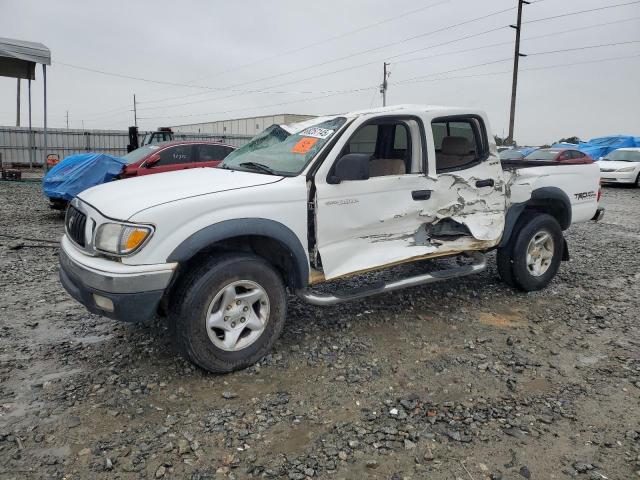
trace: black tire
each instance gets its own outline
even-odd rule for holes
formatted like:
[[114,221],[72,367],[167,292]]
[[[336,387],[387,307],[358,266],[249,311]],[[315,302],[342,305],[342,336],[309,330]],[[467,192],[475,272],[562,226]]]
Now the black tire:
[[638,188],[640,188],[640,172],[637,177],[635,182],[635,186]]
[[[177,286],[169,307],[169,317],[177,347],[186,358],[207,371],[218,373],[226,373],[247,367],[257,362],[269,352],[282,331],[286,315],[286,290],[280,274],[262,258],[255,255],[244,253],[231,253],[212,257],[198,268],[186,273]],[[228,351],[217,347],[209,337],[208,329],[205,323],[209,307],[219,292],[231,283],[242,280],[255,282],[266,292],[269,302],[269,310],[268,319],[264,330],[256,340],[245,348],[235,351]]]
[[[539,213],[526,213],[518,222],[509,242],[505,247],[498,249],[497,263],[499,274],[503,281],[509,285],[524,291],[535,291],[545,288],[557,274],[562,258],[564,240],[561,228],[556,219],[550,215]],[[529,269],[527,265],[527,249],[532,239],[541,232],[548,232],[553,240],[553,255],[545,272],[536,277]]]

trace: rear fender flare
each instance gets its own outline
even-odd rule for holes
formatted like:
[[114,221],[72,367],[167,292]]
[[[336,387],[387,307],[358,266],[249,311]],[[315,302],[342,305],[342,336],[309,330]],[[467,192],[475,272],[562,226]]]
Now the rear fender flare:
[[516,225],[521,216],[528,207],[533,207],[542,202],[551,200],[562,205],[561,210],[553,215],[558,221],[563,231],[567,229],[571,225],[572,215],[571,203],[567,194],[559,188],[555,187],[542,187],[531,192],[531,198],[526,202],[512,204],[508,209],[505,218],[505,224],[503,236],[498,246],[499,248],[504,247],[508,244],[514,231]]

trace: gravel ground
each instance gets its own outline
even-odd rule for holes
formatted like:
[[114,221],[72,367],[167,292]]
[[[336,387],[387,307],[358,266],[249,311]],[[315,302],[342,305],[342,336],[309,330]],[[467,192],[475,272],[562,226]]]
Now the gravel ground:
[[[499,282],[493,262],[487,271],[474,277],[389,294],[331,308],[312,307],[292,298],[284,334],[271,355],[252,368],[225,376],[207,374],[181,359],[172,348],[166,325],[160,320],[147,325],[124,325],[88,313],[65,293],[57,279],[57,248],[0,237],[0,478],[105,479],[171,478],[180,479],[266,478],[397,479],[640,479],[640,330],[637,323],[640,304],[640,189],[606,188],[604,200],[608,212],[602,222],[573,226],[567,235],[573,260],[563,264],[556,280],[545,291],[527,294],[514,291]],[[48,209],[37,184],[1,183],[0,188],[0,233],[56,240],[63,232],[62,218]]]

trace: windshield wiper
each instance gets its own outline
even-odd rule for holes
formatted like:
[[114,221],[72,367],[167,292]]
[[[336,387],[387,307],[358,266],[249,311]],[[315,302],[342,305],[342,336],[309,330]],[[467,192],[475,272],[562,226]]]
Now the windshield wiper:
[[258,170],[268,174],[275,175],[280,175],[279,173],[270,167],[266,165],[260,163],[254,162],[244,162],[239,164],[239,166],[244,167],[255,170]]

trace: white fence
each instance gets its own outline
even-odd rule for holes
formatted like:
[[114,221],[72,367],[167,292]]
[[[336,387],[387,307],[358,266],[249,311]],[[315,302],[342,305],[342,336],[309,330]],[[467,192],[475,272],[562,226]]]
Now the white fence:
[[[48,154],[57,154],[61,159],[73,154],[92,152],[104,153],[119,156],[126,155],[129,141],[128,131],[99,130],[47,129],[47,150],[44,152],[44,136],[42,128],[33,128],[30,133],[29,128],[19,127],[8,127],[0,126],[0,163],[5,166],[26,166],[31,164],[35,166],[43,165]],[[183,132],[174,134],[175,140],[193,140],[204,139],[218,141],[236,146],[243,146],[252,137],[239,135],[217,135]],[[148,132],[139,132],[140,140]]]

